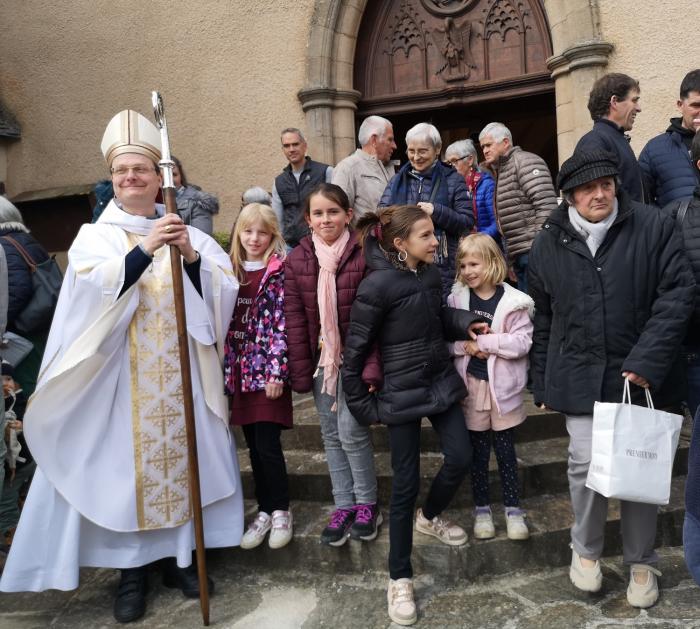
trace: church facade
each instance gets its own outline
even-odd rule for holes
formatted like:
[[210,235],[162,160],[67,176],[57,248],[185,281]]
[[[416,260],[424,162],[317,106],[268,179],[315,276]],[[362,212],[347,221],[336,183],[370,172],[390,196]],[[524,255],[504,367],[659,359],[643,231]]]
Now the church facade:
[[120,109],[133,108],[150,117],[150,90],[157,89],[164,96],[173,151],[182,161],[189,179],[220,198],[222,210],[215,220],[218,231],[229,231],[240,205],[240,193],[253,184],[269,189],[285,162],[279,147],[279,130],[293,125],[305,131],[313,159],[333,164],[355,150],[358,119],[373,113],[393,120],[399,146],[394,158],[404,158],[403,133],[418,121],[430,121],[440,129],[445,144],[463,137],[475,137],[485,124],[497,119],[512,128],[515,143],[542,155],[553,169],[570,154],[577,140],[592,124],[586,105],[590,86],[603,72],[626,72],[641,81],[642,110],[631,136],[635,152],[665,128],[674,112],[680,80],[698,62],[690,55],[692,34],[676,32],[684,14],[692,16],[689,0],[672,3],[678,15],[660,15],[661,4],[626,0],[278,0],[264,3],[253,0],[213,0],[184,4],[161,1],[146,4],[132,0],[107,4],[78,0],[68,4],[4,3],[0,8],[4,33],[0,41],[0,187],[22,209],[31,228],[53,251],[66,250],[80,223],[90,220],[88,193],[95,182],[108,174],[98,146],[105,123]]

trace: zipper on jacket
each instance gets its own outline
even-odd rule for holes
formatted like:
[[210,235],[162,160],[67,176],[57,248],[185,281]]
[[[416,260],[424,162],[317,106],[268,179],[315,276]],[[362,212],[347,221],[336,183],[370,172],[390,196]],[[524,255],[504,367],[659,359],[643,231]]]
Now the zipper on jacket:
[[[427,323],[429,326],[431,319],[431,315],[432,311],[428,302],[428,298],[426,294],[425,285],[422,281],[418,273],[416,271],[415,276],[421,288],[421,293],[427,316]],[[430,360],[434,363],[432,352],[432,344],[430,344]],[[426,369],[429,367],[429,363],[424,363],[423,368]]]

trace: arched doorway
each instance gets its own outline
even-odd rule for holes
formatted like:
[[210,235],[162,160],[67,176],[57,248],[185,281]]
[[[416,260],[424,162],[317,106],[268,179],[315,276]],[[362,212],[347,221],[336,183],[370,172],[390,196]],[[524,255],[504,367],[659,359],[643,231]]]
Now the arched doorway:
[[361,95],[357,111],[358,119],[373,114],[383,115],[393,120],[399,147],[399,157],[404,159],[402,139],[410,126],[420,121],[429,121],[440,129],[445,145],[457,139],[472,137],[476,141],[479,131],[489,122],[497,120],[507,125],[513,133],[515,143],[542,156],[555,173],[557,166],[556,108],[553,82],[545,61],[553,54],[546,16],[540,0],[381,0],[367,4],[359,30],[354,65],[354,87]]
[[[315,158],[334,164],[356,148],[356,114],[362,93],[354,87],[355,61],[359,47],[358,39],[366,29],[361,29],[365,14],[377,5],[384,5],[383,0],[316,0],[309,35],[305,86],[297,93],[306,117],[307,138]],[[578,138],[591,126],[585,97],[592,84],[605,70],[613,46],[605,40],[600,28],[598,4],[587,0],[539,0],[540,13],[548,23],[552,55],[545,62],[554,84],[556,103],[556,131],[560,158],[568,157]],[[424,0],[435,7],[448,9],[456,7],[459,0]],[[527,136],[528,128],[523,129],[516,124],[513,129],[523,146],[531,146]],[[535,100],[529,101],[531,119],[537,113]],[[511,95],[503,88],[500,101],[507,103]],[[519,102],[514,97],[510,112],[520,111]],[[494,119],[500,113],[495,109],[488,109]],[[551,103],[546,103],[546,112],[551,112]],[[442,108],[449,111],[450,103],[446,102]],[[424,6],[423,0],[411,0],[414,4],[420,2]],[[491,5],[499,4],[499,0],[491,0]],[[511,4],[524,4],[513,0]],[[409,127],[408,121],[401,126]]]

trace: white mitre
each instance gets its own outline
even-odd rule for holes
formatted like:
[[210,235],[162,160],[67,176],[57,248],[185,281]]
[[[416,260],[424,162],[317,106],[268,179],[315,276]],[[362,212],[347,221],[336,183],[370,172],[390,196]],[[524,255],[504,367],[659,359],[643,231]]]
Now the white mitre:
[[126,153],[137,153],[147,157],[157,164],[161,158],[161,140],[160,133],[153,123],[137,112],[130,110],[123,110],[113,117],[107,125],[101,144],[101,150],[110,168],[116,156]]

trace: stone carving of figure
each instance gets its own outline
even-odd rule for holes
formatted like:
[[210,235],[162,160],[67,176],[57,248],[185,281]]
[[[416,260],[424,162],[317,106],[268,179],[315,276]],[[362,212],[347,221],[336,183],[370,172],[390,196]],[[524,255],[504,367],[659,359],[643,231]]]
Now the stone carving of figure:
[[470,43],[472,28],[471,21],[465,20],[458,24],[450,16],[444,19],[444,28],[436,28],[430,33],[436,46],[444,58],[445,63],[435,74],[439,74],[446,70],[449,76],[461,74],[462,64],[466,65],[466,70],[463,74],[468,75],[471,68],[477,68],[470,49]]

